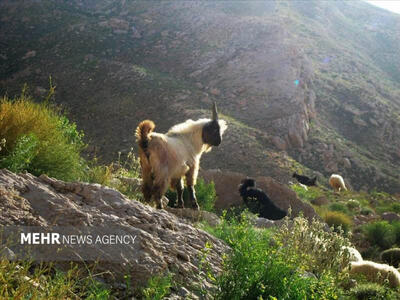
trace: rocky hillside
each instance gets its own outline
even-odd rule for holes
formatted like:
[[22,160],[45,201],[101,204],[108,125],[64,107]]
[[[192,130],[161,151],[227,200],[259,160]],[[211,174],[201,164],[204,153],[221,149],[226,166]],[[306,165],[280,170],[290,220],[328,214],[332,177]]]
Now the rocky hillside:
[[[112,288],[119,290],[124,283],[133,287],[144,285],[150,277],[159,274],[174,273],[182,289],[174,292],[178,298],[191,297],[187,291],[202,290],[212,291],[213,284],[199,268],[201,264],[206,265],[213,274],[219,273],[222,266],[222,254],[228,251],[229,247],[220,240],[165,211],[154,209],[135,200],[130,200],[115,190],[95,184],[75,183],[66,183],[43,175],[39,178],[29,174],[15,174],[3,168],[0,172],[0,199],[1,203],[0,222],[3,231],[0,247],[4,246],[3,242],[14,233],[27,228],[27,232],[56,232],[66,235],[92,236],[91,243],[87,242],[33,246],[31,251],[27,251],[29,246],[11,242],[7,244],[11,251],[20,258],[28,255],[27,259],[34,260],[53,261],[61,266],[64,261],[73,261],[84,264],[87,269],[85,262],[96,261],[95,270],[107,283],[116,285]],[[112,236],[133,236],[135,242],[109,243],[103,237]],[[205,255],[206,244],[212,245]],[[98,236],[104,242],[96,242]],[[181,214],[186,210],[176,210]],[[202,219],[201,212],[197,220]]]
[[302,170],[306,173],[319,172],[321,182],[334,171],[343,174],[353,188],[380,189],[392,192],[400,192],[400,117],[400,72],[400,42],[398,28],[400,17],[358,1],[267,1],[263,2],[187,1],[43,1],[2,1],[0,5],[0,93],[12,96],[20,91],[23,83],[28,83],[36,96],[43,97],[50,75],[57,86],[56,101],[63,104],[71,116],[86,133],[88,142],[93,145],[88,150],[109,161],[116,158],[118,151],[127,151],[133,144],[132,132],[139,121],[145,118],[154,119],[159,131],[165,131],[172,125],[183,120],[207,115],[210,104],[215,100],[230,125],[220,148],[203,157],[202,167],[238,171],[251,175],[270,176],[287,183],[293,170]]

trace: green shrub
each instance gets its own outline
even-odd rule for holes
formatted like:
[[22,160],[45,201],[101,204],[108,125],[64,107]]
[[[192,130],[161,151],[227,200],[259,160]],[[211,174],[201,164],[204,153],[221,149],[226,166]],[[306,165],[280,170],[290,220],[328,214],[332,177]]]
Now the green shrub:
[[395,212],[396,213],[400,213],[400,203],[396,202],[394,203],[392,203],[389,211]]
[[29,134],[27,135],[22,135],[16,140],[16,144],[13,150],[6,156],[0,159],[0,168],[6,168],[15,173],[20,172],[28,168],[30,164],[35,157],[37,153],[38,139],[34,134]]
[[400,248],[390,248],[392,249],[388,249],[382,252],[380,256],[382,261],[383,261],[388,264],[393,266],[398,267],[400,263]]
[[383,249],[387,249],[391,247],[395,243],[396,239],[396,234],[394,230],[393,226],[386,221],[378,221],[373,223],[367,224],[363,226],[363,230],[366,238],[372,245],[376,245]]
[[[224,259],[223,273],[217,278],[218,292],[215,299],[335,299],[340,292],[335,283],[339,272],[335,266],[336,262],[343,266],[345,260],[349,260],[344,256],[340,255],[340,250],[343,245],[347,245],[345,239],[337,235],[320,230],[324,225],[320,223],[315,223],[311,230],[307,224],[307,220],[300,218],[292,225],[286,224],[283,229],[275,233],[270,230],[264,230],[256,229],[252,226],[248,216],[244,213],[238,218],[233,217],[228,221],[224,215],[221,222],[211,233],[227,242],[232,250]],[[326,248],[316,246],[315,237],[322,238],[323,243],[327,241]],[[316,277],[303,276],[306,271],[315,272]],[[338,250],[334,259],[328,254]],[[305,242],[306,237],[310,237],[311,242]],[[315,262],[323,262],[320,268]],[[328,239],[325,234],[330,235]]]
[[349,199],[346,204],[348,209],[352,210],[356,210],[360,209],[361,206],[359,201],[354,199]]
[[287,221],[283,224],[274,236],[274,239],[279,247],[279,251],[282,252],[282,256],[287,258],[288,263],[295,265],[302,271],[314,273],[318,277],[328,272],[334,276],[335,281],[341,280],[341,271],[348,266],[350,257],[349,253],[343,251],[343,247],[350,247],[349,239],[343,236],[341,231],[338,232],[326,231],[324,223],[314,219],[312,222],[302,217],[295,217],[291,223]]
[[393,221],[391,224],[392,227],[395,234],[395,244],[400,245],[400,222],[398,221]]
[[323,217],[325,221],[329,226],[334,228],[337,232],[339,225],[345,233],[349,232],[350,229],[352,225],[352,221],[351,220],[348,216],[341,212],[337,211],[327,211],[324,215]]
[[162,299],[169,294],[171,286],[172,286],[172,280],[173,276],[170,272],[167,276],[162,276],[158,275],[150,278],[147,283],[146,287],[143,288],[141,292],[142,292],[143,298],[147,300],[160,300]]
[[361,208],[360,214],[363,215],[370,215],[374,213],[374,212],[371,208],[367,207],[362,207],[364,208]]
[[344,203],[336,202],[335,203],[331,203],[329,206],[329,210],[334,211],[341,212],[348,215],[349,211],[347,207]]
[[201,209],[207,211],[212,212],[215,210],[214,205],[216,200],[216,196],[215,185],[213,181],[207,184],[202,178],[199,178],[195,187],[196,192],[197,200]]
[[57,107],[51,105],[47,102],[40,103],[36,103],[22,92],[22,95],[12,100],[5,97],[0,100],[0,135],[6,142],[0,151],[1,166],[19,171],[23,169],[35,175],[46,174],[64,180],[76,180],[81,178],[84,174],[85,163],[80,154],[84,147],[83,138],[83,133],[78,131],[74,123],[70,123]]
[[390,290],[376,283],[362,283],[351,289],[349,294],[353,297],[358,300],[377,300],[394,299],[389,296],[393,294]]

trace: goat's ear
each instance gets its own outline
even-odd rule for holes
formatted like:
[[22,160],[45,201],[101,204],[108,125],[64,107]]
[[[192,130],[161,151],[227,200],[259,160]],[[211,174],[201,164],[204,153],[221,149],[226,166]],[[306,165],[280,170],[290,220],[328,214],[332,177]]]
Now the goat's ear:
[[217,109],[216,102],[213,103],[212,114],[212,120],[218,121],[218,113]]

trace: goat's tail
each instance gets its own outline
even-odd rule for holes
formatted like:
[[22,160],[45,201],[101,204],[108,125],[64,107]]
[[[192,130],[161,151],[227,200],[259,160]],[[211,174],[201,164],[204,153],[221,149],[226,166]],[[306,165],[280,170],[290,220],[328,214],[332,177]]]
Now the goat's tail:
[[148,147],[148,144],[151,139],[149,136],[153,131],[155,127],[155,125],[153,121],[149,120],[143,120],[138,126],[135,133],[136,139],[137,142],[139,146],[148,157],[147,149]]

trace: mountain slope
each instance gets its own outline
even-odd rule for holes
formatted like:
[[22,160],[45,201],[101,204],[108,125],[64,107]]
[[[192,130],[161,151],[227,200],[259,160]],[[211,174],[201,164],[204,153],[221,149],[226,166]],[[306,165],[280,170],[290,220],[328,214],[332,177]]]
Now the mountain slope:
[[172,125],[185,119],[207,116],[211,102],[215,100],[230,125],[220,148],[203,157],[202,166],[240,171],[252,175],[268,175],[287,183],[293,170],[303,169],[307,174],[316,171],[327,177],[333,172],[343,174],[354,188],[375,188],[400,193],[400,116],[400,76],[399,31],[400,17],[358,1],[231,2],[185,1],[146,2],[142,1],[78,1],[38,1],[33,2],[5,1],[0,4],[0,35],[3,46],[1,52],[0,92],[12,95],[18,92],[25,81],[32,86],[34,93],[41,94],[47,85],[49,74],[57,85],[56,101],[63,104],[87,135],[94,151],[105,160],[116,158],[116,153],[130,148],[133,143],[133,130],[142,119],[149,118],[155,120],[158,131],[165,131]]

